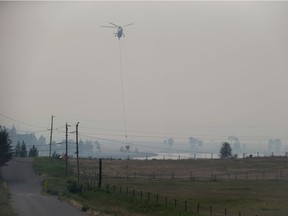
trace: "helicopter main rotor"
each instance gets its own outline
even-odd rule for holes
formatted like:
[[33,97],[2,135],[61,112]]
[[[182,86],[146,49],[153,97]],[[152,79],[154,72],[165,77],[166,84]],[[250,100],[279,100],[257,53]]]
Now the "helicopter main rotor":
[[116,36],[117,36],[119,40],[122,36],[125,37],[125,36],[123,32],[123,28],[134,24],[132,23],[122,26],[117,25],[111,22],[108,22],[113,26],[102,26],[100,27],[114,28],[118,28],[116,33],[114,33],[116,38]]

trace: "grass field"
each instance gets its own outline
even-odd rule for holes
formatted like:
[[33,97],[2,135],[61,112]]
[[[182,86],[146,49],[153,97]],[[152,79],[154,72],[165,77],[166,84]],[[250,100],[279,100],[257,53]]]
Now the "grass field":
[[[55,161],[46,166],[51,172],[52,163],[62,164],[62,168],[58,164],[59,172],[52,169],[54,174],[45,177],[50,181],[50,191],[61,191],[66,197],[70,197],[88,207],[109,215],[210,215],[211,207],[214,215],[228,215],[247,215],[278,216],[287,215],[288,209],[288,158],[269,158],[258,158],[231,160],[208,159],[204,160],[149,160],[145,161],[135,160],[103,160],[103,186],[109,185],[109,190],[97,190],[98,160],[80,159],[81,182],[86,182],[87,188],[93,188],[79,196],[65,192],[66,179],[63,171],[64,167],[64,161]],[[71,173],[71,169],[76,170],[76,160],[69,160],[70,172],[70,178],[76,178]],[[46,164],[45,159],[38,158],[35,164]],[[58,175],[62,176],[60,182],[56,180]],[[47,175],[42,170],[42,176]]]
[[15,214],[13,212],[9,202],[10,201],[9,198],[8,188],[6,187],[4,182],[2,178],[1,171],[0,172],[0,216],[14,216]]

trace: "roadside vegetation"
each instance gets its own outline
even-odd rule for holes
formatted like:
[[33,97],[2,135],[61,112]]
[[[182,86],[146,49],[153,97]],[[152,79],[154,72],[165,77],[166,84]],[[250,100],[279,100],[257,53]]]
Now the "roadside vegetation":
[[73,204],[84,211],[88,211],[92,215],[201,215],[209,215],[212,210],[214,215],[239,215],[277,216],[284,215],[288,212],[288,198],[286,193],[288,189],[288,157],[272,157],[270,158],[228,159],[184,160],[152,160],[148,161],[130,160],[103,160],[103,166],[102,189],[98,188],[98,160],[80,159],[80,185],[77,184],[76,171],[76,163],[75,159],[69,159],[68,179],[65,176],[65,160],[42,158],[35,158],[34,163],[37,172],[47,184],[46,192],[53,194],[57,194],[60,198]]
[[14,216],[14,214],[10,205],[9,200],[9,196],[8,187],[4,181],[2,177],[1,170],[1,166],[5,166],[8,161],[12,159],[13,152],[11,144],[11,139],[10,141],[9,135],[5,128],[0,127],[0,216]]
[[3,182],[1,171],[0,172],[0,205],[0,216],[15,216],[14,212],[13,211],[9,202],[10,200],[8,189],[6,183]]

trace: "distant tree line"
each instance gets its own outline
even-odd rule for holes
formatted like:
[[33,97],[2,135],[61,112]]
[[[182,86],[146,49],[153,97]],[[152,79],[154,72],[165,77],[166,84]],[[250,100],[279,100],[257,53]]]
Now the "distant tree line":
[[[243,153],[248,150],[247,149],[246,144],[242,142],[241,141],[239,137],[235,136],[228,136],[227,139],[227,143],[228,143],[235,154],[233,157],[236,155]],[[281,151],[282,143],[281,139],[277,138],[273,138],[275,139],[269,139],[267,140],[268,144],[265,151],[268,152],[280,153]],[[196,152],[200,150],[204,146],[204,142],[200,139],[195,137],[190,136],[192,137],[188,137],[188,149],[190,149],[190,151]],[[164,147],[166,150],[170,150],[175,146],[175,142],[173,138],[171,136],[170,138],[163,140]],[[265,147],[261,149],[265,149]]]
[[7,129],[7,131],[12,142],[12,145],[16,146],[18,143],[18,142],[22,143],[22,140],[28,146],[35,146],[44,145],[46,144],[46,140],[44,136],[42,135],[38,138],[36,137],[34,133],[28,133],[22,134],[18,133],[14,125],[11,130]]
[[24,141],[23,140],[21,145],[19,141],[18,142],[16,146],[15,145],[14,153],[14,157],[36,157],[38,156],[38,152],[37,147],[36,148],[33,144],[32,148],[29,149],[29,153],[26,146],[26,145]]

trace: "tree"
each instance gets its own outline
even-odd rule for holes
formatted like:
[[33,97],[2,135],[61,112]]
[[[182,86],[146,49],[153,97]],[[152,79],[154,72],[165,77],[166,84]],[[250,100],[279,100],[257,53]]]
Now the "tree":
[[96,140],[94,143],[94,145],[99,152],[101,152],[101,144]]
[[14,154],[15,157],[20,157],[21,150],[21,146],[19,141],[18,140],[16,147],[15,145]]
[[0,166],[7,164],[5,163],[12,159],[13,155],[13,152],[11,144],[12,143],[9,137],[9,135],[7,131],[0,126]]
[[268,148],[270,151],[279,152],[280,152],[280,148],[282,144],[282,143],[281,139],[269,139],[268,142]]
[[172,139],[171,137],[169,138],[164,140],[163,143],[165,148],[168,149],[172,147],[174,143],[173,137]]
[[199,147],[203,145],[203,141],[198,139],[199,138],[190,137],[189,136],[188,141],[190,145],[190,149],[193,150],[197,150],[198,148]]
[[239,138],[235,136],[230,136],[229,135],[228,140],[230,140],[231,145],[232,144],[234,152],[236,151],[237,152],[241,151],[241,146]]
[[41,146],[42,145],[46,144],[46,140],[44,136],[42,135],[41,135],[38,140],[38,142]]
[[79,150],[83,155],[92,157],[93,153],[93,141],[89,140],[86,140],[85,142],[82,140],[80,140],[79,143],[79,149],[81,150]]
[[38,152],[37,147],[36,148],[34,144],[31,149],[30,147],[29,153],[29,157],[37,157],[38,156]]
[[120,152],[124,152],[125,151],[123,146],[120,147]]
[[174,142],[173,138],[170,137],[167,142],[168,142],[169,147],[171,148],[173,146]]
[[20,155],[20,157],[27,157],[27,152],[28,154],[27,150],[26,145],[24,141],[22,141]]
[[220,150],[220,158],[224,159],[231,158],[232,156],[232,150],[231,145],[227,142],[223,142],[225,143],[222,143]]

